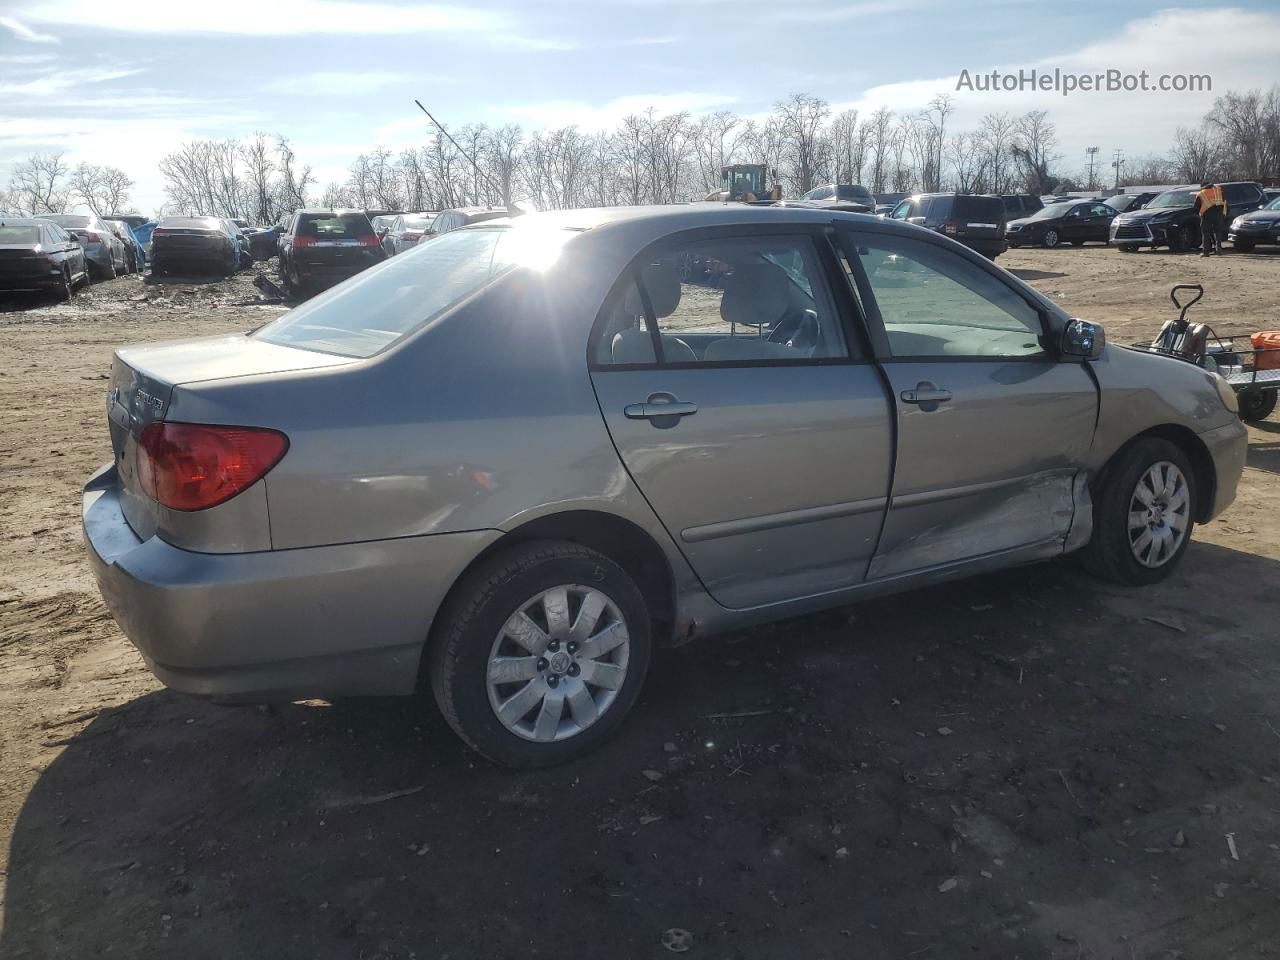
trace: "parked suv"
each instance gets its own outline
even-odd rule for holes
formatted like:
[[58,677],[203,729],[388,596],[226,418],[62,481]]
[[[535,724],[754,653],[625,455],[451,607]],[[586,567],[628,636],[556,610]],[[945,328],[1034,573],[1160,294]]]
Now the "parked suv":
[[993,260],[1007,249],[1005,204],[1001,197],[944,193],[915,195],[902,200],[889,217],[930,228],[951,238]]
[[288,219],[280,239],[279,273],[286,291],[298,296],[306,296],[340,282],[385,259],[386,254],[368,216],[360,210],[299,210]]
[[1038,196],[1027,194],[1017,194],[1015,195],[1002,195],[1006,213],[1006,222],[1031,216],[1045,206]]
[[[1190,249],[1200,244],[1200,220],[1196,210],[1197,185],[1167,191],[1157,196],[1143,209],[1122,214],[1112,221],[1110,239],[1122,252],[1132,252],[1143,246],[1157,247],[1164,246],[1173,251]],[[1263,206],[1264,196],[1261,186],[1252,180],[1220,184],[1227,205],[1226,222],[1230,223],[1242,214],[1259,209]]]

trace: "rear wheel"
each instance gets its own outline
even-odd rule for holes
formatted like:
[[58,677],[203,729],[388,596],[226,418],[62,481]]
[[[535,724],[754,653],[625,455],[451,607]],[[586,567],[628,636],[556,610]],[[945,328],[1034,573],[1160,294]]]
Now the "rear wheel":
[[1242,420],[1249,421],[1260,421],[1266,419],[1274,410],[1277,404],[1277,391],[1243,390],[1237,396],[1239,414]]
[[1131,585],[1153,584],[1169,576],[1185,552],[1194,526],[1195,493],[1192,466],[1180,447],[1163,438],[1147,437],[1126,448],[1108,468],[1095,495],[1093,535],[1081,558],[1088,569],[1100,578]]
[[464,578],[441,611],[425,660],[435,698],[448,723],[467,744],[496,762],[512,767],[539,767],[571,760],[597,747],[622,723],[639,694],[650,656],[650,621],[644,599],[628,574],[609,557],[574,543],[541,540],[501,551]]
[[62,302],[71,302],[73,295],[73,289],[72,279],[69,266],[64,265],[62,271],[61,283],[56,289],[57,299]]
[[1056,230],[1051,228],[1046,230],[1042,237],[1042,243],[1044,247],[1049,248],[1056,247],[1060,241],[1060,236]]

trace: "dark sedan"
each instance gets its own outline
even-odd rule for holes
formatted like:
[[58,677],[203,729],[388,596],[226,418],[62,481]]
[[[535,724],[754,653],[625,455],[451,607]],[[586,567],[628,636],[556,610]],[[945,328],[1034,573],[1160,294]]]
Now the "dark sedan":
[[1007,239],[1011,247],[1036,245],[1053,248],[1066,241],[1077,247],[1089,241],[1106,243],[1111,222],[1117,211],[1103,202],[1086,201],[1077,203],[1054,203],[1046,206],[1032,216],[1010,222],[1007,227]]
[[1118,194],[1107,199],[1105,203],[1115,209],[1119,213],[1139,210],[1143,208],[1159,194],[1156,192],[1144,192],[1132,194]]
[[1232,242],[1234,249],[1241,252],[1248,252],[1258,245],[1273,245],[1280,244],[1280,198],[1279,196],[1262,209],[1240,215],[1231,222],[1228,231],[1228,237]]
[[62,300],[70,300],[75,287],[89,280],[83,246],[77,238],[69,234],[56,224],[38,219],[0,218],[0,290],[43,290],[55,292]]
[[237,241],[223,221],[214,217],[164,217],[152,233],[152,276],[165,276],[179,266],[204,272],[215,271],[223,275],[231,275],[238,267]]

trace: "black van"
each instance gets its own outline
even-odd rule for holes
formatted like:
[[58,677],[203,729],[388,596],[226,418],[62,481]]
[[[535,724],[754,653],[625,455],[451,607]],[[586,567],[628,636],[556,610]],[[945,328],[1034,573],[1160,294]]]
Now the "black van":
[[1001,197],[944,193],[915,195],[902,200],[890,214],[891,218],[922,225],[950,237],[993,260],[1007,249],[1005,203]]

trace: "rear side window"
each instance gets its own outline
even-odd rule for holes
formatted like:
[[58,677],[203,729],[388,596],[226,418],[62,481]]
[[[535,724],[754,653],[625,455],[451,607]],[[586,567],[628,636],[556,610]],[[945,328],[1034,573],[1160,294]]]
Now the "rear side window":
[[253,335],[266,342],[355,358],[371,357],[425,324],[476,291],[511,264],[496,254],[506,230],[498,229],[455,232],[401,254],[292,310]]
[[1005,218],[1004,205],[999,198],[976,196],[956,196],[953,200],[953,217],[958,220],[978,222],[997,223],[1003,222]]
[[648,255],[640,270],[641,290],[631,280],[622,294],[608,304],[596,343],[595,358],[599,364],[653,363],[655,337],[665,363],[743,364],[848,357],[841,321],[824,283],[824,272],[808,237],[737,237],[667,244]]
[[374,233],[373,229],[368,217],[361,213],[329,214],[304,214],[300,218],[296,233],[300,235],[314,237],[319,240],[356,239]]
[[860,202],[868,202],[874,206],[874,200],[866,189],[856,185],[839,187],[837,191],[838,199],[842,200]]

